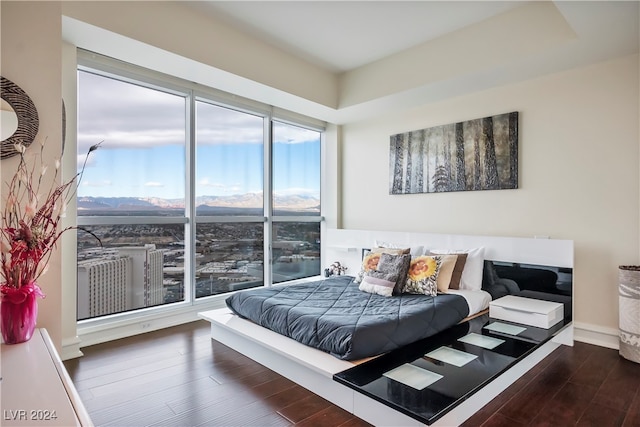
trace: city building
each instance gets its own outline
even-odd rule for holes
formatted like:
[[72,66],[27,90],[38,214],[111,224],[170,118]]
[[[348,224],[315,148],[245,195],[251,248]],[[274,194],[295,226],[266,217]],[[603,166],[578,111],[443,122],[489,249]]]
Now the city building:
[[143,247],[127,247],[119,248],[119,255],[131,258],[132,262],[132,268],[131,272],[133,285],[131,289],[132,308],[149,307],[163,303],[163,251],[158,249],[152,244],[148,244]]
[[101,258],[82,261],[78,263],[78,290],[77,307],[79,320],[126,311],[137,308],[149,307],[163,303],[164,294],[163,289],[163,251],[150,244],[140,247],[133,247],[117,248],[115,256],[111,250],[108,255]]
[[78,319],[85,319],[130,310],[132,306],[132,258],[128,257],[113,257],[115,258],[95,259],[89,260],[78,263],[78,296],[77,301]]

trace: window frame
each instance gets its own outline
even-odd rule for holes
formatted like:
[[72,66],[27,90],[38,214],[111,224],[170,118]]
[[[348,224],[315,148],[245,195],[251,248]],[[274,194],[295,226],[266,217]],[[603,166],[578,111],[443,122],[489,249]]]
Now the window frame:
[[[230,293],[226,293],[196,298],[196,271],[195,252],[196,228],[198,223],[264,223],[264,256],[263,287],[273,286],[272,269],[272,231],[274,223],[301,222],[319,222],[322,240],[325,219],[321,211],[316,215],[276,216],[272,214],[273,199],[272,184],[272,128],[275,121],[319,132],[320,140],[320,195],[324,181],[324,148],[326,124],[318,120],[205,86],[94,53],[78,49],[76,73],[81,70],[149,88],[186,97],[185,162],[185,208],[183,216],[76,216],[77,226],[112,225],[184,224],[185,228],[185,252],[184,301],[137,309],[130,311],[77,321],[79,327],[87,330],[117,322],[136,320],[146,316],[159,317],[190,310],[219,306]],[[195,187],[196,173],[196,105],[198,101],[233,110],[262,117],[263,121],[263,215],[216,216],[206,215],[198,216],[196,212],[196,191]],[[277,286],[290,284],[318,277],[317,276],[278,283]]]

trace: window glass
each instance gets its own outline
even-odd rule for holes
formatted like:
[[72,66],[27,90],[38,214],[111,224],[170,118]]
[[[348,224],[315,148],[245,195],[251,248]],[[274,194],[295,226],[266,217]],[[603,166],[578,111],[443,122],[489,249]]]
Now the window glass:
[[[79,217],[101,218],[100,225],[81,225],[78,234],[78,316],[80,320],[181,301],[185,298],[184,282],[185,272],[184,256],[185,228],[183,224],[164,224],[156,218],[185,216],[186,126],[186,97],[85,71],[78,71],[78,171],[83,173],[78,186],[77,211]],[[110,217],[131,217],[130,224],[110,223]],[[100,148],[87,158],[89,147],[102,141]],[[153,224],[144,223],[154,216]]]
[[78,320],[85,319],[169,303],[184,301],[184,225],[176,224],[145,225],[115,225],[83,226],[78,232]]
[[320,271],[320,222],[275,222],[273,226],[273,249],[272,282],[277,283],[319,275]]
[[196,231],[196,297],[201,297],[224,293],[264,285],[263,273],[264,251],[264,223],[227,223],[197,223]]
[[272,160],[273,164],[273,215],[320,215],[320,132],[274,121],[273,128]]
[[198,215],[208,216],[225,215],[256,215],[263,216],[263,169],[264,119],[258,116],[202,102],[196,102],[196,139],[197,143],[196,158],[196,211]]
[[[175,216],[184,215],[185,199],[185,142],[186,138],[185,97],[87,72],[81,70],[78,74],[78,148],[79,170],[84,166],[84,171],[78,190],[78,215],[152,215]],[[87,164],[83,165],[89,147],[102,141],[99,151],[92,153]]]

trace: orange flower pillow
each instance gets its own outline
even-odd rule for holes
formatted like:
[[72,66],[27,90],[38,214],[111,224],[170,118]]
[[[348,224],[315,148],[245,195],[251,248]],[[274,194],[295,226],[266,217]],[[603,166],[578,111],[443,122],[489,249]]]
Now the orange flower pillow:
[[375,271],[381,255],[381,253],[374,253],[368,250],[364,250],[364,256],[363,256],[360,270],[356,276],[355,281],[357,283],[361,283],[363,278],[366,273],[371,271]]
[[442,256],[436,256],[422,255],[424,256],[413,257],[411,260],[407,277],[403,290],[404,293],[421,294],[433,296],[437,296],[437,277],[442,264]]

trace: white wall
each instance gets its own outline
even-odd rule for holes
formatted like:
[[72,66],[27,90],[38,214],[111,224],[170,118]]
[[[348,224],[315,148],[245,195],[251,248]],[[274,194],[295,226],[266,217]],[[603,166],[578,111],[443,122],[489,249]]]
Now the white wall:
[[[575,321],[599,328],[618,328],[617,265],[639,262],[639,175],[638,120],[639,114],[638,55],[633,56],[469,95],[371,120],[342,126],[341,148],[342,200],[341,223],[344,228],[460,234],[530,237],[542,235],[575,241]],[[389,137],[393,134],[503,113],[519,110],[519,189],[507,190],[404,195],[389,195]]]

